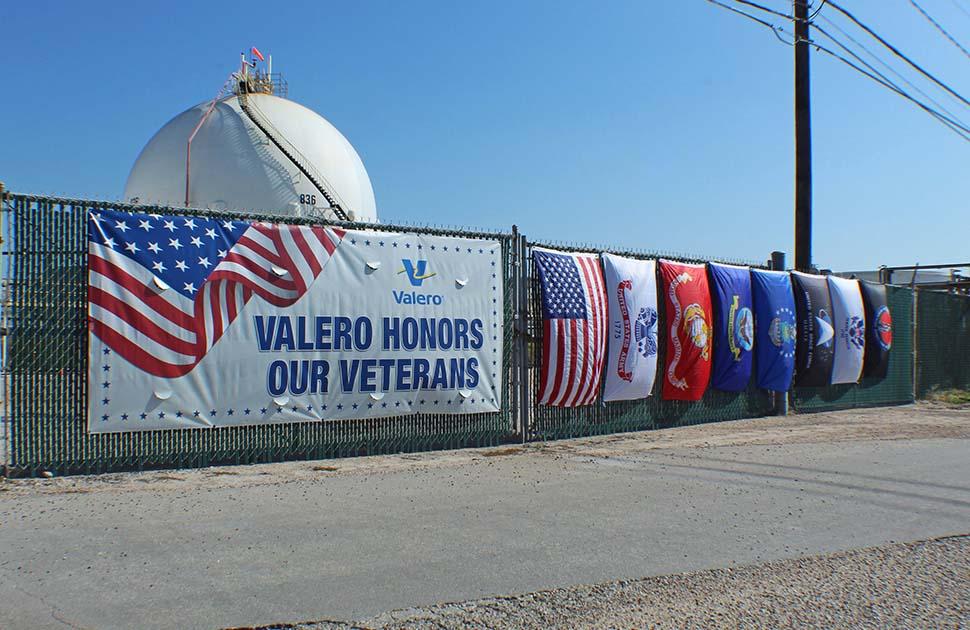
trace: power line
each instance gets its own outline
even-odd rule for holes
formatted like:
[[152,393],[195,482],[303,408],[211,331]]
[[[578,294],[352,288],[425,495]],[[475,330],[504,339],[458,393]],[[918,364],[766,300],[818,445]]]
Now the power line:
[[[916,105],[963,139],[970,142],[970,129],[961,123],[939,112],[911,95],[873,68],[873,73],[854,63],[845,57],[810,39],[801,40],[821,51],[839,60],[875,82],[883,86]],[[795,40],[794,34],[781,27],[777,26],[739,9],[723,3],[718,0],[706,0],[710,3],[717,5],[748,18],[770,29],[781,40],[779,33],[791,36]],[[860,59],[860,61],[871,68],[869,64]],[[835,41],[827,32],[826,36]]]
[[[837,59],[876,82],[916,105],[935,118],[970,143],[970,128],[958,121],[937,111],[909,94],[853,52],[826,33],[824,34],[865,66],[868,70],[861,67],[838,53],[833,51],[813,40],[805,40],[818,50],[824,52]],[[816,30],[824,33],[821,28],[816,26]]]
[[[949,110],[942,104],[924,91],[918,86],[910,81],[875,53],[844,30],[835,22],[822,15],[821,18],[824,21],[871,57],[883,67],[912,89],[918,93],[944,113],[955,119],[959,117]],[[847,50],[846,48],[819,25],[815,23],[814,27],[831,40]]]
[[715,5],[740,15],[758,23],[772,30],[772,31],[779,40],[788,45],[794,45],[787,41],[780,36],[778,31],[784,31],[770,23],[742,10],[736,8],[718,0],[705,0],[708,2]]
[[735,0],[735,2],[772,14],[776,16],[785,18],[790,21],[795,20],[794,16],[775,10],[755,2],[748,0]]
[[931,16],[914,0],[910,0],[911,5],[917,9],[923,16],[953,44],[958,48],[968,57],[970,57],[970,53],[953,37]]
[[850,20],[869,34],[892,52],[898,57],[966,105],[970,107],[970,102],[965,98],[912,60],[883,38],[845,9],[833,0],[827,0],[828,5],[841,13]]
[[958,0],[951,0],[952,3],[962,12],[968,17],[970,17],[970,10],[966,9]]
[[818,16],[825,4],[827,0],[821,0],[819,6],[815,10],[808,18],[809,22],[811,22]]

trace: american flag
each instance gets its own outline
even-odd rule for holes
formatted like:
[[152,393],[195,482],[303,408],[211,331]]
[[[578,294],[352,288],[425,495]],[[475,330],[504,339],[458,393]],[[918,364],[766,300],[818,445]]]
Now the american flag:
[[568,407],[591,404],[597,399],[606,351],[606,297],[604,280],[598,256],[591,254],[553,252],[535,247],[533,253],[542,289],[543,327],[543,356],[540,380],[540,404]]
[[343,239],[344,231],[332,228],[284,225],[153,214],[131,214],[108,210],[88,213],[89,265],[88,293],[90,330],[108,346],[137,367],[153,375],[171,378],[189,373],[230,326],[245,304],[255,295],[275,306],[289,307],[305,293]]

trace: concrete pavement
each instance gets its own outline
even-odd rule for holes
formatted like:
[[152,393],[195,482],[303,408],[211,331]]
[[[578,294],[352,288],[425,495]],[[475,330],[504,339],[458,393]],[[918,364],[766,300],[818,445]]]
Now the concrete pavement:
[[[129,480],[123,491],[108,484],[55,492],[18,487],[0,494],[0,628],[207,628],[329,618],[364,618],[391,609],[571,585],[743,564],[967,532],[970,525],[970,438],[960,436],[743,445],[645,450],[617,448],[609,438],[584,448],[554,448],[474,457],[455,465],[408,465],[404,455],[394,464],[348,473],[320,471],[314,476],[237,487],[218,483],[166,486],[159,472],[142,484]],[[741,421],[738,430],[751,431],[754,421]]]

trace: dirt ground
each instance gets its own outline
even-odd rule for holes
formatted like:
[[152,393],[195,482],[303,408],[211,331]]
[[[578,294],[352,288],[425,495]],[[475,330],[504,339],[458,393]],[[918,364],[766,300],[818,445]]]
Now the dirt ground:
[[493,457],[616,457],[660,449],[793,444],[881,440],[902,440],[970,437],[970,406],[950,406],[938,403],[922,402],[911,405],[759,418],[577,439],[471,449],[313,461],[305,461],[192,469],[118,473],[45,479],[0,479],[0,498],[29,494],[48,494],[102,492],[128,492],[151,488],[152,492],[206,488],[239,488],[271,484],[281,484],[327,476],[363,475],[430,468],[455,467]]

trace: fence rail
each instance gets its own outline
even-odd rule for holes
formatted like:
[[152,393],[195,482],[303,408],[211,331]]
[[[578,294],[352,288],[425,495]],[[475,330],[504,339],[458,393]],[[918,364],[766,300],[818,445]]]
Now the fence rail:
[[[763,416],[775,412],[774,397],[752,385],[744,392],[730,393],[709,389],[700,402],[663,401],[658,378],[653,395],[645,400],[603,403],[579,408],[559,408],[537,404],[542,336],[540,290],[531,255],[532,246],[516,228],[503,232],[332,222],[310,217],[285,219],[288,223],[337,225],[351,228],[499,240],[501,244],[504,318],[502,406],[499,412],[468,415],[427,414],[376,419],[99,434],[87,432],[87,213],[100,209],[210,217],[278,221],[280,216],[235,213],[10,194],[3,199],[3,269],[5,284],[3,323],[3,425],[7,472],[14,475],[94,473],[118,470],[236,464],[495,445],[512,441],[532,441],[650,429]],[[889,286],[888,297],[895,326],[888,378],[854,385],[795,389],[790,394],[791,405],[800,412],[909,402],[935,388],[970,387],[970,298]],[[663,253],[614,251],[635,258],[663,258],[700,263],[706,259]],[[659,365],[663,365],[665,344],[659,344]],[[575,251],[601,251],[586,247],[569,247]]]

